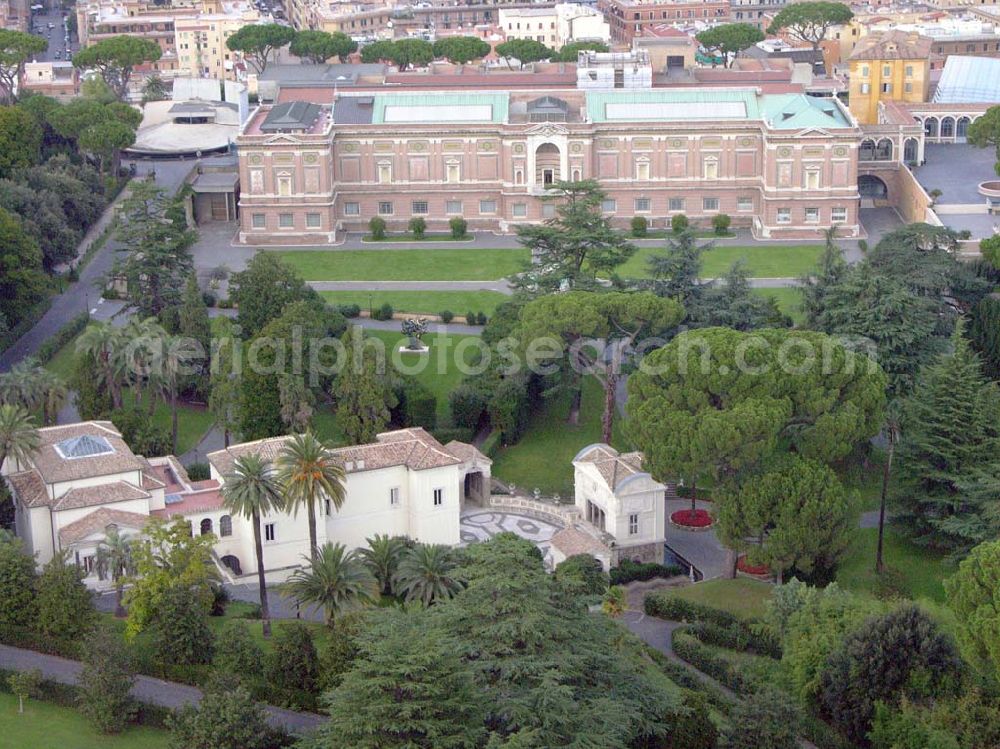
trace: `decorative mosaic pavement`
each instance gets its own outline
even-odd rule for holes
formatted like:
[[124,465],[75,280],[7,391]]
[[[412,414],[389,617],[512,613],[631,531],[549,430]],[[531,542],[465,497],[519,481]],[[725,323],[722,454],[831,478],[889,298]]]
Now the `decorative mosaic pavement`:
[[484,541],[502,532],[512,532],[534,543],[541,550],[547,567],[552,567],[550,544],[551,537],[562,527],[554,523],[523,515],[474,508],[463,512],[461,519],[461,545]]

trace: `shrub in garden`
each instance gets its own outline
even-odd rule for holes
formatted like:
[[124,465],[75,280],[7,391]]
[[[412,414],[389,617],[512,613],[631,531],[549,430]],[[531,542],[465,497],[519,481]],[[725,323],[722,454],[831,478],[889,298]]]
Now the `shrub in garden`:
[[372,318],[376,320],[381,320],[383,321],[392,319],[394,312],[393,307],[388,303],[384,303],[384,304],[376,308],[372,312]]
[[655,591],[646,595],[644,601],[645,614],[672,621],[693,622],[710,622],[723,627],[727,627],[742,622],[739,618],[725,611],[699,603],[689,601],[672,594],[668,591]]
[[472,311],[468,311],[465,316],[466,323],[470,325],[476,324],[477,317],[477,313]]
[[603,595],[609,588],[609,579],[600,561],[591,555],[583,553],[570,556],[556,566],[554,573],[554,580],[561,590],[573,596],[594,595]]
[[277,692],[281,703],[289,707],[304,708],[311,709],[315,706],[319,675],[319,659],[312,636],[308,628],[299,622],[293,622],[279,629],[274,637],[273,651],[267,659],[267,670],[269,682]]
[[37,619],[35,625],[36,629],[45,635],[69,639],[81,637],[89,628],[95,616],[90,592],[82,582],[83,570],[75,564],[69,564],[67,560],[68,550],[55,555],[44,567],[36,582]]
[[674,565],[663,565],[655,563],[641,563],[630,560],[624,558],[618,566],[611,569],[610,578],[612,585],[622,585],[634,581],[644,581],[656,578],[667,578],[686,574],[681,567]]
[[672,717],[669,737],[662,749],[716,749],[718,733],[712,721],[709,701],[704,694],[694,691],[684,691],[682,701],[682,710]]
[[36,577],[34,561],[25,553],[22,540],[5,531],[0,530],[0,600],[3,604],[0,608],[0,628],[29,626],[35,622],[37,607],[35,596],[35,587]]
[[220,633],[215,646],[215,656],[213,664],[219,672],[229,674],[242,679],[254,679],[261,673],[263,662],[263,653],[251,634],[249,627],[244,621],[232,620],[225,624]]
[[365,612],[355,611],[338,616],[336,625],[329,633],[320,656],[320,667],[319,686],[323,692],[339,687],[346,672],[351,669],[359,654],[358,637],[364,632]]
[[209,291],[202,292],[202,299],[205,306],[211,308],[216,306],[217,301],[217,297],[213,292]]
[[346,318],[356,318],[360,316],[361,309],[359,305],[355,304],[342,304],[334,306],[334,309]]
[[422,239],[425,235],[427,226],[425,218],[419,217],[413,217],[409,222],[409,230],[416,239]]
[[979,244],[979,248],[982,255],[996,268],[1000,268],[1000,235],[994,235],[981,240]]
[[454,217],[449,220],[449,225],[452,238],[459,239],[466,237],[467,233],[467,223],[465,219],[461,217]]
[[733,710],[729,717],[729,725],[722,733],[720,744],[721,749],[795,749],[799,746],[796,729],[800,725],[801,717],[798,710],[788,696],[776,690],[768,689],[743,699]]
[[454,423],[458,426],[473,429],[477,428],[487,407],[489,399],[487,394],[480,388],[464,382],[449,393],[449,402]]
[[671,228],[674,233],[679,233],[685,230],[689,227],[689,220],[685,214],[676,214],[671,217]]
[[476,316],[476,323],[479,325],[486,325],[487,321],[487,317],[484,311],[479,311]]
[[731,219],[729,215],[722,213],[714,215],[711,222],[716,235],[723,236],[728,233],[731,223]]
[[108,627],[98,626],[88,635],[83,648],[83,664],[79,679],[79,709],[94,727],[102,733],[116,733],[121,731],[135,718],[137,707],[129,694],[135,679],[135,668],[131,652],[122,638]]
[[450,310],[444,310],[439,313],[439,315],[443,323],[450,323],[454,318],[454,313]]
[[386,233],[386,223],[384,219],[378,216],[373,216],[369,222],[369,230],[372,240],[384,240]]
[[212,662],[214,647],[214,636],[208,624],[208,613],[203,602],[195,591],[182,584],[175,584],[166,591],[157,607],[152,626],[153,642],[157,656],[164,664],[183,665],[206,664]]
[[40,685],[42,681],[42,672],[38,669],[27,671],[20,671],[10,674],[7,680],[11,693],[15,695],[18,699],[18,714],[24,713],[24,703],[27,699],[36,697],[39,693]]
[[399,386],[396,391],[397,405],[392,411],[392,421],[402,426],[422,426],[429,429],[433,429],[436,422],[436,396],[422,383],[413,377],[405,376],[400,379]]
[[250,692],[236,680],[230,677],[218,676],[205,688],[203,698],[197,707],[189,705],[176,712],[168,724],[171,731],[170,749],[264,749],[284,745],[267,724],[263,708],[255,702]]
[[634,216],[631,220],[631,232],[633,237],[644,237],[647,235],[648,221],[644,216]]

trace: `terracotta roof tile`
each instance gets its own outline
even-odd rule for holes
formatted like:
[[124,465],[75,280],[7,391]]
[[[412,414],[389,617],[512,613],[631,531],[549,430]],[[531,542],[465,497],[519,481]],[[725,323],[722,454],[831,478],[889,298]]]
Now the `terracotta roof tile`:
[[213,481],[205,481],[206,486],[180,495],[180,501],[166,504],[163,509],[154,510],[152,514],[162,517],[182,516],[190,514],[219,510],[225,504],[221,494],[219,482]]
[[100,508],[78,520],[65,526],[59,530],[59,538],[62,546],[70,545],[110,525],[115,525],[140,530],[149,522],[150,517],[146,515],[107,508]]
[[568,557],[578,554],[590,554],[595,556],[610,555],[610,549],[603,543],[593,536],[575,527],[567,527],[556,532],[551,539],[551,545]]
[[49,503],[49,498],[46,486],[40,475],[33,470],[6,475],[6,478],[18,500],[28,507],[34,507],[43,506]]
[[150,495],[145,491],[127,482],[121,481],[117,481],[104,484],[71,489],[55,501],[52,507],[56,511],[108,504],[132,500],[149,499]]
[[[131,450],[111,422],[91,421],[74,424],[42,428],[38,430],[41,443],[39,448],[32,458],[32,462],[45,483],[49,484],[88,478],[143,469],[143,463]],[[112,452],[87,457],[65,458],[55,449],[58,443],[81,436],[101,437],[112,447]]]

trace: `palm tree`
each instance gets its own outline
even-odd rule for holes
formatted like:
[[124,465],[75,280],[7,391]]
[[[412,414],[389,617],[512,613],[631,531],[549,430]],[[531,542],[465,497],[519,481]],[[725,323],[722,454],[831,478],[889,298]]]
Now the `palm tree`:
[[105,539],[100,542],[97,548],[96,561],[96,567],[99,578],[103,580],[110,578],[113,582],[115,590],[115,616],[122,619],[125,615],[125,611],[122,605],[122,599],[124,579],[135,573],[135,567],[132,556],[132,539],[118,531],[116,526],[108,526]]
[[59,412],[68,397],[68,390],[62,379],[54,373],[39,366],[37,372],[37,379],[43,417],[43,423],[47,426],[55,423]]
[[37,410],[41,404],[41,393],[37,377],[39,368],[37,363],[34,359],[29,357],[17,363],[6,373],[0,376],[0,402],[19,406],[29,413]]
[[461,584],[454,575],[456,568],[449,546],[420,544],[409,551],[401,561],[393,582],[397,593],[402,595],[406,601],[420,600],[424,605],[430,605],[436,602],[449,599],[461,590]]
[[33,418],[22,407],[11,404],[2,404],[0,408],[0,468],[2,468],[5,460],[10,457],[17,465],[19,470],[23,470],[31,455],[39,448],[40,438],[35,426]]
[[171,411],[171,428],[172,452],[177,454],[178,432],[178,398],[182,371],[189,363],[189,353],[182,344],[182,338],[163,333],[156,340],[149,339],[152,343],[152,365],[150,377],[151,384],[155,384],[169,402]]
[[326,624],[332,626],[336,617],[346,609],[361,604],[373,602],[377,584],[375,579],[355,551],[347,552],[344,545],[325,543],[312,560],[304,557],[309,564],[309,568],[297,570],[283,587],[297,603],[324,607]]
[[114,409],[122,408],[121,383],[124,336],[122,330],[108,323],[89,325],[77,340],[76,349],[77,353],[89,356],[95,360],[105,380],[105,385],[111,398]]
[[236,459],[232,473],[226,476],[222,490],[225,506],[233,513],[249,518],[253,527],[263,630],[264,637],[270,637],[271,631],[263,559],[261,536],[261,516],[270,512],[284,510],[284,502],[278,485],[271,469],[258,454],[247,454]]
[[366,539],[368,547],[359,551],[361,557],[370,571],[378,582],[381,594],[386,595],[391,595],[393,591],[393,578],[396,573],[400,559],[407,550],[407,543],[405,539],[376,533],[374,537]]
[[339,512],[343,505],[345,497],[344,479],[345,475],[343,467],[328,445],[322,442],[310,432],[295,435],[287,440],[277,459],[278,478],[290,507],[296,515],[301,505],[307,508],[310,540],[310,555],[316,559],[318,548],[315,505],[322,499],[328,499]]

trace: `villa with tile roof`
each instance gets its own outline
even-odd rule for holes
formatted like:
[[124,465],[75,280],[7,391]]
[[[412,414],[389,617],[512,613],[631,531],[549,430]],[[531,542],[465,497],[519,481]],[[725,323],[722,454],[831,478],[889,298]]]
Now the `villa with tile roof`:
[[[222,488],[238,457],[254,452],[273,462],[287,438],[282,437],[235,445],[209,455],[211,479],[193,482],[174,456],[147,459],[134,454],[111,422],[95,421],[39,429],[40,446],[27,465],[8,460],[0,469],[14,497],[16,533],[41,566],[63,551],[88,572],[86,583],[101,588],[95,567],[97,548],[112,525],[125,535],[139,536],[152,518],[184,518],[194,533],[216,535],[215,556],[233,579],[257,573],[252,529],[247,519],[230,514],[223,503]],[[458,544],[460,511],[465,499],[481,501],[489,494],[491,461],[472,445],[453,441],[444,446],[419,427],[378,434],[375,443],[335,449],[345,469],[346,498],[339,512],[326,501],[320,511],[319,542],[341,543],[350,548],[364,546],[367,538],[377,533],[404,536],[426,543]],[[309,555],[307,515],[281,512],[262,517],[266,572],[271,581],[284,580]]]
[[614,567],[623,559],[662,563],[664,555],[666,486],[655,480],[643,467],[644,456],[638,452],[621,453],[607,444],[597,443],[584,448],[573,458],[576,508],[586,522],[588,531],[598,531],[605,536],[606,554],[596,553],[595,533],[581,533],[579,529],[568,528],[552,537],[552,545],[565,557],[578,553],[591,553]]

